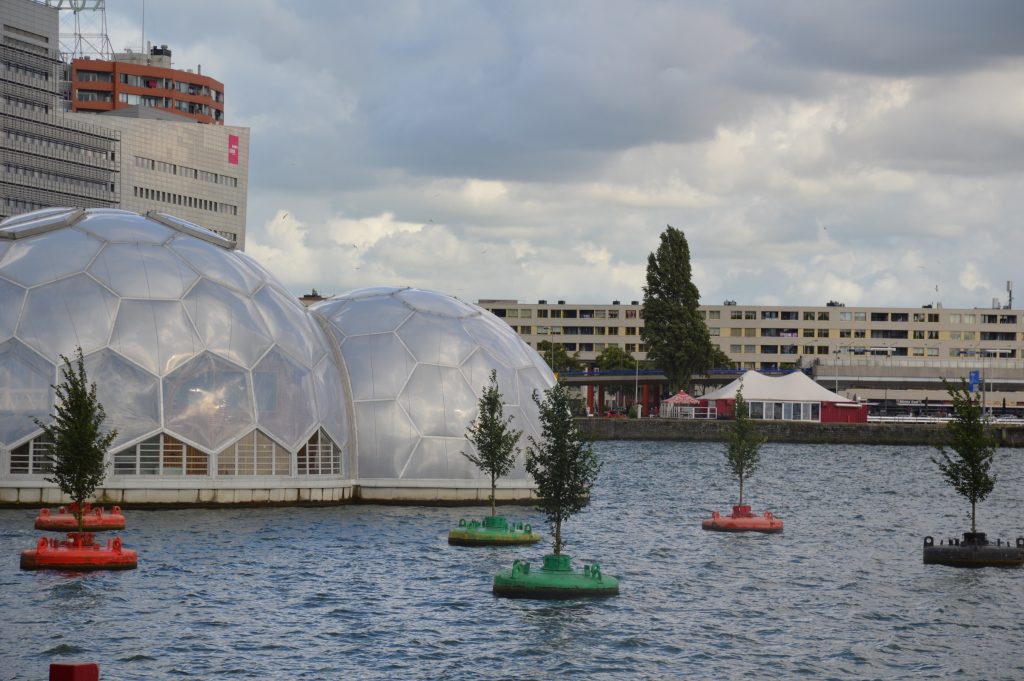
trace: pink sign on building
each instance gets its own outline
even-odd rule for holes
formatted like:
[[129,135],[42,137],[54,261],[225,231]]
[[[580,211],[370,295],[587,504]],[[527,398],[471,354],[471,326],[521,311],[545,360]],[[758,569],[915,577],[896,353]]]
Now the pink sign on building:
[[236,135],[229,135],[228,140],[228,160],[229,164],[238,165],[239,147],[239,137]]

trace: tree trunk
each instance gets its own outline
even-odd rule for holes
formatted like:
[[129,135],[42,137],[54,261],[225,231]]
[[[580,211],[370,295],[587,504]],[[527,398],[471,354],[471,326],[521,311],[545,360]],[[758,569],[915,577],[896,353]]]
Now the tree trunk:
[[491,479],[491,493],[490,497],[491,505],[491,515],[492,517],[496,515],[496,479],[494,474],[492,472]]
[[559,555],[561,550],[561,520],[555,522],[554,552],[555,555]]
[[972,500],[971,509],[971,531],[972,533],[976,532],[976,502]]
[[80,533],[84,532],[84,500],[75,500],[76,506],[75,518],[76,518],[78,526],[78,530]]
[[739,477],[740,486],[739,491],[739,505],[743,505],[743,487],[744,479],[742,473]]

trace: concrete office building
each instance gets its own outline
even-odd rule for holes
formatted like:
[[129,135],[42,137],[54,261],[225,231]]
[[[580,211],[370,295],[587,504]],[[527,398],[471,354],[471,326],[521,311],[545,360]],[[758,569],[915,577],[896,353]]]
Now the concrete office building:
[[[912,402],[944,399],[941,379],[958,380],[976,371],[988,405],[1001,408],[1004,398],[1009,407],[1024,406],[1024,311],[999,308],[952,309],[939,307],[898,308],[827,306],[760,306],[727,304],[700,306],[713,342],[733,361],[735,369],[782,370],[804,367],[823,385],[866,398]],[[639,335],[644,322],[641,302],[603,304],[529,303],[491,299],[477,303],[505,320],[532,348],[545,340],[560,344],[586,364],[591,364],[605,347],[615,344],[641,361],[648,356]]]
[[64,66],[59,55],[58,10],[29,0],[6,0],[0,4],[0,218],[50,206],[69,205],[80,207],[117,207],[120,200],[120,145],[118,132],[87,121],[72,121],[61,116],[64,104],[61,87]]
[[[77,59],[71,84],[72,103],[65,99],[61,83],[68,66],[60,61],[58,10],[32,0],[5,0],[0,6],[2,32],[0,86],[0,125],[2,132],[0,158],[0,218],[48,207],[113,207],[142,212],[153,210],[170,212],[208,227],[244,249],[249,148],[249,128],[223,126],[223,85],[209,77],[170,68],[170,50],[161,45],[152,55],[122,54],[127,63]],[[84,106],[80,92],[85,88],[84,100],[99,98],[95,93],[108,91],[119,100],[105,112]],[[69,106],[94,113],[64,113]],[[157,100],[141,91],[166,94]]]

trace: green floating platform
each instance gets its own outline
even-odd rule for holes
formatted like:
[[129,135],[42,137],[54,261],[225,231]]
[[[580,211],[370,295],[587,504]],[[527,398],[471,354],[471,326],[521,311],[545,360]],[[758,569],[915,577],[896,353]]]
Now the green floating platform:
[[532,570],[528,561],[515,560],[511,569],[501,571],[495,576],[493,584],[493,593],[498,596],[517,598],[550,599],[571,599],[583,597],[619,595],[618,578],[602,574],[599,563],[595,562],[584,566],[583,572],[574,571],[571,564],[571,556],[548,554],[543,557],[543,567],[539,570]]
[[448,543],[452,545],[471,546],[519,545],[533,544],[540,540],[540,535],[534,532],[529,524],[517,523],[510,524],[503,516],[485,516],[482,523],[475,520],[460,519],[458,527],[450,530],[448,537]]

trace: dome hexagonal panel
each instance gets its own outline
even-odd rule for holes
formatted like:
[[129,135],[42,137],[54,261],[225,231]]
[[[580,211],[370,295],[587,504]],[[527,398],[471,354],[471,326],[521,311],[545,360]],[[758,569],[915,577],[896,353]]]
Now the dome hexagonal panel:
[[205,277],[248,295],[252,294],[262,283],[255,273],[248,267],[233,257],[230,251],[193,237],[180,235],[170,242],[170,247]]
[[25,289],[0,278],[0,342],[14,335],[25,297]]
[[187,295],[184,301],[185,306],[206,346],[248,369],[274,344],[260,314],[251,301],[230,289],[202,278]]
[[533,365],[531,354],[535,354],[518,336],[509,326],[491,314],[487,313],[479,316],[463,320],[462,324],[468,333],[482,345],[514,368],[528,367]]
[[468,383],[478,396],[483,394],[484,389],[490,385],[490,374],[493,369],[496,373],[497,386],[504,404],[520,404],[519,388],[516,371],[507,367],[496,359],[485,349],[479,348],[464,362],[460,368]]
[[28,287],[55,280],[83,270],[91,262],[102,246],[102,242],[88,235],[73,229],[63,229],[14,242],[0,261],[0,275]]
[[347,407],[348,401],[344,392],[341,374],[332,357],[328,356],[319,363],[314,372],[315,387],[319,418],[319,422],[328,434],[343,451],[349,439],[349,428]]
[[159,404],[160,382],[158,378],[134,365],[107,348],[85,358],[85,366],[89,381],[97,384],[97,397],[106,414],[104,429],[116,429],[118,433],[111,447],[116,447],[159,429],[161,424]]
[[417,366],[398,400],[423,435],[441,437],[463,437],[467,426],[477,417],[478,399],[457,368],[422,365]]
[[399,328],[397,332],[419,362],[452,366],[459,366],[470,356],[477,347],[477,342],[466,333],[458,322],[451,319],[421,312],[417,312]]
[[171,229],[135,213],[127,211],[114,211],[104,212],[90,211],[76,224],[76,228],[86,231],[101,239],[110,242],[122,242],[152,244],[165,244],[176,234]]
[[204,345],[180,302],[176,301],[122,300],[109,344],[114,349],[154,373],[161,376],[173,370],[205,349]]
[[379,479],[391,479],[398,478],[419,439],[419,434],[404,411],[393,400],[374,402],[360,402],[355,404],[358,433],[359,448],[357,473],[360,478]]
[[310,315],[294,297],[286,297],[270,286],[264,286],[253,298],[262,314],[270,335],[278,345],[309,367],[314,366],[325,353]]
[[482,310],[450,296],[441,293],[419,289],[407,289],[397,294],[397,297],[417,311],[453,318],[465,318],[480,315]]
[[316,423],[317,419],[312,370],[302,366],[282,352],[275,348],[268,352],[253,370],[252,375],[257,418],[260,428],[290,449],[295,449],[302,444]]
[[246,253],[240,251],[234,250],[231,255],[236,259],[241,261],[244,265],[249,267],[257,276],[278,288],[280,292],[288,292],[287,288],[274,273],[271,272]]
[[415,360],[397,336],[392,333],[384,333],[347,338],[341,346],[352,389],[354,400],[394,399],[399,395],[416,366]]
[[338,296],[349,300],[360,300],[368,298],[391,296],[394,294],[408,289],[410,287],[379,286],[357,289]]
[[473,448],[465,439],[422,437],[409,459],[400,477],[406,479],[482,479],[486,476],[460,452],[464,451],[472,452]]
[[48,421],[54,398],[52,386],[55,382],[55,366],[41,357],[19,341],[12,339],[0,344],[0,443],[8,446],[38,430],[32,418]]
[[379,295],[357,300],[333,299],[319,303],[312,308],[340,330],[346,336],[394,331],[413,314],[412,310],[392,296]]
[[517,377],[521,399],[520,406],[523,412],[526,422],[530,426],[531,434],[538,436],[542,431],[539,416],[539,409],[531,397],[536,390],[539,399],[544,400],[544,392],[555,384],[554,376],[549,371],[547,376],[543,375],[538,369],[532,367],[527,369],[522,369],[517,372]]
[[165,429],[190,440],[209,452],[218,451],[255,426],[255,421],[248,372],[208,352],[193,359],[165,377],[163,384],[163,405]]
[[29,290],[17,334],[23,340],[53,362],[57,363],[61,354],[71,357],[77,345],[82,347],[83,354],[89,354],[106,345],[117,309],[118,298],[86,274],[79,274]]
[[148,244],[128,243],[116,243],[105,246],[90,266],[88,272],[123,297],[136,298],[178,300],[199,277],[183,260],[166,247]]

